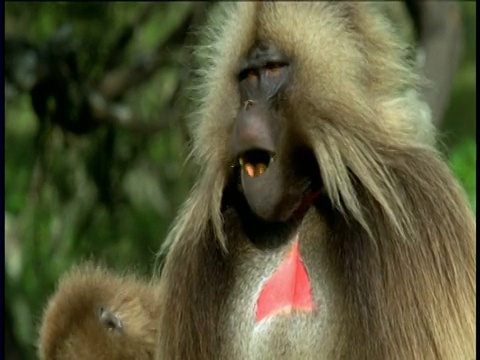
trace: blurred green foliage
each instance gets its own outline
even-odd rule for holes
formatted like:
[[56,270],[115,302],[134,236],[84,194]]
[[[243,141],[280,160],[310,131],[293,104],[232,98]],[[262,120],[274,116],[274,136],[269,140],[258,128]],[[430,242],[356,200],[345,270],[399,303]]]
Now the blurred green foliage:
[[[60,275],[74,263],[92,257],[118,269],[129,267],[145,275],[152,272],[155,256],[181,203],[192,185],[195,169],[183,166],[188,150],[188,138],[181,116],[170,112],[167,103],[185,74],[181,65],[188,54],[172,49],[167,49],[177,61],[163,66],[146,82],[126,94],[122,101],[144,119],[151,119],[159,114],[171,117],[162,131],[140,135],[126,129],[103,126],[87,136],[75,136],[55,127],[48,129],[43,147],[39,146],[39,122],[32,109],[28,93],[17,92],[6,104],[5,135],[5,230],[6,353],[10,358],[35,359],[35,340],[42,310]],[[66,21],[72,25],[76,49],[80,49],[78,59],[80,70],[92,86],[102,75],[102,65],[118,33],[143,3],[111,3],[61,2],[31,3],[7,2],[6,7],[5,30],[7,36],[26,38],[33,43],[43,42]],[[461,181],[472,203],[476,209],[475,67],[475,3],[461,3],[465,28],[465,53],[454,86],[451,103],[442,126],[442,140],[453,169]],[[137,29],[120,62],[130,64],[146,49],[162,43],[190,9],[191,3],[160,3],[146,25]]]
[[449,157],[451,166],[464,187],[476,212],[476,2],[461,2],[462,18],[464,25],[464,48],[459,70],[455,78],[449,107],[446,112],[441,128],[441,140],[445,146]]
[[473,208],[476,212],[476,143],[470,139],[466,139],[465,141],[458,145],[451,151],[450,162],[452,168],[464,187],[468,195]]

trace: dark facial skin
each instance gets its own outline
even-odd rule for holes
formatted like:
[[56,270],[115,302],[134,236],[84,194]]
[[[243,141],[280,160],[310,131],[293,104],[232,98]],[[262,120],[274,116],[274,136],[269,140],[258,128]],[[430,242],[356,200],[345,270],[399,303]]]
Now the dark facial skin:
[[110,331],[122,331],[123,329],[122,321],[115,314],[103,307],[98,308],[98,317],[100,322],[104,327]]
[[311,190],[311,179],[306,172],[311,171],[313,162],[308,161],[308,152],[302,148],[291,130],[292,126],[282,113],[282,94],[287,86],[291,71],[288,59],[271,45],[260,43],[253,48],[242,64],[238,77],[241,100],[240,109],[235,120],[232,136],[232,151],[234,160],[239,166],[240,188],[252,212],[263,220],[274,222],[289,220]]

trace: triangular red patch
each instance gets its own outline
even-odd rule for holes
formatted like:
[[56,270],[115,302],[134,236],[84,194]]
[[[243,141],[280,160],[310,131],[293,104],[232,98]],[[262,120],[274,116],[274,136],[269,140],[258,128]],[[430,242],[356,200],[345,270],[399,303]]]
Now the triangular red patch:
[[311,287],[308,274],[302,261],[300,255],[298,248],[298,237],[288,254],[279,267],[267,281],[261,291],[257,300],[256,315],[256,321],[258,322],[271,315],[282,312],[290,313],[292,310],[311,311],[314,306]]

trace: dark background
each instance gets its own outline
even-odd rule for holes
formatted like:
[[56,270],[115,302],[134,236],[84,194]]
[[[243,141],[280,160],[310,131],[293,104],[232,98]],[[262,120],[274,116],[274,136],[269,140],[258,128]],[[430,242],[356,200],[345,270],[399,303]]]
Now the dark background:
[[[5,105],[6,109],[5,130],[5,338],[7,359],[34,359],[36,338],[42,310],[60,275],[73,264],[85,259],[97,259],[116,269],[130,268],[147,276],[154,270],[155,256],[181,203],[185,199],[192,184],[196,170],[191,164],[185,164],[189,138],[184,118],[186,107],[182,92],[189,75],[190,45],[196,41],[190,30],[203,21],[210,5],[203,3],[80,3],[37,3],[7,2],[5,6]],[[442,149],[465,188],[475,208],[475,178],[476,149],[475,124],[475,49],[476,6],[474,2],[461,2],[460,6],[463,28],[463,49],[445,115],[440,122]],[[412,37],[412,23],[401,13],[392,16],[406,36]]]

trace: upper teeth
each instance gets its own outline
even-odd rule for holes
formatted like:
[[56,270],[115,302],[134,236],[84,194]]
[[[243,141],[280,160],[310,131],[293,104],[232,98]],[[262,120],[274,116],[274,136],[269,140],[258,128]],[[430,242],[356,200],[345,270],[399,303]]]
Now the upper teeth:
[[[249,162],[247,162],[243,157],[239,157],[239,164],[242,168],[247,174],[247,175],[251,177],[255,177],[265,172],[269,164],[261,163],[253,164]],[[272,158],[270,158],[270,163],[272,160]]]
[[275,155],[274,153],[269,153],[268,156],[263,159],[263,161],[254,161],[244,154],[244,155],[238,157],[238,161],[237,164],[246,172],[249,177],[255,177],[265,172],[268,167],[274,159]]
[[261,174],[267,169],[267,165],[263,164],[259,163],[261,164],[253,165],[248,163],[242,166],[246,173],[251,177],[255,177]]

